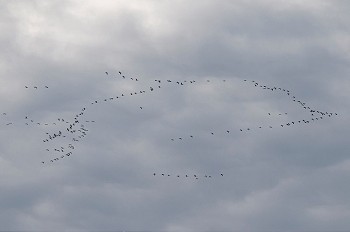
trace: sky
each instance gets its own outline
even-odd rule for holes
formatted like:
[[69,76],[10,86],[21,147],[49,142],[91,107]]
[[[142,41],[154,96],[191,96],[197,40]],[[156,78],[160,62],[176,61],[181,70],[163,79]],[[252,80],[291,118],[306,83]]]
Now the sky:
[[126,0],[50,0],[1,0],[0,8],[0,230],[59,231],[268,231],[348,231],[350,227],[350,161],[349,157],[350,71],[350,2],[338,0],[263,0],[259,1],[239,0],[146,1]]

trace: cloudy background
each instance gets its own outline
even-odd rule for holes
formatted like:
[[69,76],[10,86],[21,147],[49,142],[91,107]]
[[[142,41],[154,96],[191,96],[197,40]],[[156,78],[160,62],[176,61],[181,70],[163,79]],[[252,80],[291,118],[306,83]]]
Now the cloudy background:
[[[184,231],[241,230],[250,231],[273,230],[350,230],[350,162],[349,158],[350,68],[350,4],[346,1],[324,0],[295,1],[281,0],[166,1],[94,0],[38,1],[2,0],[0,7],[0,230],[135,230]],[[47,133],[53,133],[68,127],[57,118],[72,122],[83,107],[87,108],[80,120],[89,131],[85,137],[75,143],[69,136],[44,143]],[[282,123],[311,118],[310,114],[290,99],[292,95],[314,109],[339,114],[312,123],[281,127]],[[54,162],[48,161],[63,154],[52,151],[69,143],[75,144],[72,155]],[[254,86],[252,80],[264,85],[280,87],[290,90],[290,96],[281,91],[270,91]],[[106,100],[123,94],[128,95],[120,99]],[[144,94],[129,94],[145,90]],[[118,71],[125,75],[122,79]]]

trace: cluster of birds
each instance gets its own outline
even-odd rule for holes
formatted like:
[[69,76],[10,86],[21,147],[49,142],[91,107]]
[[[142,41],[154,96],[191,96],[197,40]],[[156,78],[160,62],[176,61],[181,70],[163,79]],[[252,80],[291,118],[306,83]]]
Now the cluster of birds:
[[224,177],[224,174],[222,173],[219,175],[199,175],[195,174],[191,175],[186,174],[182,175],[178,174],[175,175],[163,173],[153,173],[154,178],[155,177],[157,176],[164,177],[168,177],[185,178],[194,178],[198,180],[200,178],[207,178],[209,179],[217,177],[215,176]]
[[[46,149],[47,152],[61,153],[55,157],[49,160],[51,163],[67,157],[68,157],[74,153],[71,151],[75,149],[75,144],[80,141],[85,137],[86,137],[89,131],[86,127],[85,123],[90,122],[94,123],[96,120],[85,120],[79,119],[83,117],[85,112],[87,108],[83,107],[80,112],[75,115],[74,119],[71,123],[67,119],[61,118],[56,119],[62,123],[66,124],[65,128],[56,132],[52,133],[46,132],[47,137],[43,139],[43,143],[51,142],[57,139],[62,138],[68,138],[69,143],[65,146],[62,146],[51,149]],[[42,161],[42,164],[45,164],[45,161]]]
[[[24,118],[24,125],[31,126],[29,125],[48,126],[53,125],[60,128],[53,132],[45,132],[45,136],[42,140],[45,145],[53,143],[53,147],[44,149],[53,157],[40,162],[43,164],[52,163],[63,159],[72,155],[74,150],[79,142],[80,142],[88,135],[89,131],[87,124],[90,123],[95,123],[95,120],[90,120],[84,119],[86,111],[98,104],[120,100],[128,96],[132,96],[155,92],[159,89],[163,88],[163,84],[170,85],[174,84],[180,86],[197,83],[199,81],[193,80],[165,80],[155,79],[154,84],[137,91],[127,92],[122,93],[116,96],[111,96],[92,100],[89,107],[83,106],[71,119],[63,118],[58,118],[57,121],[49,123],[38,122],[26,116]],[[276,127],[287,127],[303,123],[305,124],[324,119],[324,118],[339,115],[336,113],[322,111],[312,108],[292,94],[290,90],[280,87],[263,85],[253,80],[252,81],[244,80],[244,82],[251,83],[256,87],[266,90],[285,93],[292,101],[296,103],[306,111],[310,113],[310,118],[291,121],[278,125],[263,125],[255,127],[239,128],[228,128],[220,132],[215,131],[209,131],[208,135],[215,135],[220,133],[225,134],[229,134],[235,131],[242,132],[252,131],[256,129],[261,129],[266,128],[270,129]],[[106,71],[105,74],[108,77],[117,78],[119,74],[119,78],[135,81],[139,81],[139,78],[127,77],[119,70],[116,75]],[[182,136],[175,138],[171,138],[171,141],[188,139],[192,139],[196,136],[192,135]],[[162,173],[162,174],[153,173],[154,176],[165,176],[169,177],[173,175]],[[183,177],[188,178],[191,176],[186,174],[184,175],[174,175],[178,178]],[[6,122],[6,126],[14,125],[14,122]],[[289,114],[286,112],[277,113],[280,116]],[[25,86],[25,88],[31,88],[38,89],[38,86],[33,86],[31,87]],[[212,175],[204,175],[204,178],[212,178]],[[268,112],[269,117],[270,116],[276,113]],[[50,87],[44,85],[42,88],[46,89]],[[194,175],[192,176],[198,179],[200,176]],[[2,113],[2,116],[6,116],[8,113]],[[211,80],[206,80],[207,84],[211,82]],[[60,144],[55,142],[60,139]],[[142,111],[143,107],[138,106]],[[226,80],[221,81],[226,82]]]

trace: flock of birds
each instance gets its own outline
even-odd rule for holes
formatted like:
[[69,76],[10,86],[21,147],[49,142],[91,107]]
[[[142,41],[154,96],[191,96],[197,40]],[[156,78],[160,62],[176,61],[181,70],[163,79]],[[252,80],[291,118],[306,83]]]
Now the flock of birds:
[[[301,124],[307,124],[321,120],[325,119],[327,117],[337,116],[338,113],[323,111],[315,109],[309,106],[304,102],[292,94],[290,90],[280,87],[263,85],[253,80],[251,82],[255,87],[258,87],[264,90],[273,91],[277,92],[278,91],[284,93],[289,97],[291,101],[298,104],[304,110],[311,116],[308,118],[301,119],[290,121],[276,125],[260,125],[255,127],[239,128],[226,128],[222,133],[230,134],[235,130],[241,132],[249,132],[253,131],[257,129],[271,129],[275,127],[279,127],[284,128]],[[176,137],[178,138],[171,138],[171,141],[182,141],[185,139],[192,139],[196,136],[192,134],[191,135]],[[285,112],[283,113],[278,113],[278,116],[286,115],[289,113]],[[211,131],[207,134],[214,135],[218,132]],[[267,115],[271,116],[274,114],[268,111]],[[244,82],[249,82],[249,81],[245,79]],[[207,82],[211,82],[208,79]]]
[[195,174],[191,175],[187,174],[182,175],[178,174],[175,175],[162,173],[161,174],[157,173],[153,173],[154,178],[155,177],[157,176],[164,177],[168,177],[185,178],[193,178],[197,180],[200,178],[209,178],[207,179],[215,178],[216,176],[220,177],[224,177],[224,174],[222,173],[219,175],[213,176],[215,175],[199,175]]
[[[163,88],[163,84],[172,84],[180,86],[195,84],[197,80],[185,80],[181,81],[165,80],[155,79],[153,85],[149,86],[138,91],[126,92],[120,94],[116,96],[111,96],[100,99],[95,99],[89,102],[89,106],[84,106],[71,118],[59,118],[54,122],[39,122],[33,119],[28,115],[23,117],[23,121],[18,123],[9,120],[1,125],[7,126],[13,126],[17,124],[28,126],[54,126],[60,128],[52,132],[45,132],[45,136],[41,139],[44,144],[54,143],[54,141],[61,140],[61,145],[54,145],[50,148],[45,148],[45,151],[50,154],[52,158],[41,161],[42,164],[50,164],[65,159],[73,154],[74,150],[79,142],[83,140],[89,133],[88,124],[95,123],[95,120],[89,120],[85,119],[85,113],[96,105],[109,102],[119,101],[128,96],[140,95],[154,92],[158,89]],[[264,85],[254,81],[242,80],[246,83],[250,83],[257,88],[260,88],[267,91],[278,92],[284,93],[290,100],[309,113],[309,118],[300,119],[286,122],[278,125],[273,124],[269,125],[262,125],[254,127],[238,128],[227,128],[222,131],[209,131],[208,134],[213,136],[218,133],[225,134],[230,134],[236,131],[240,133],[264,129],[271,129],[277,127],[284,128],[294,126],[300,124],[306,124],[318,121],[323,120],[327,117],[337,116],[337,113],[318,110],[311,107],[303,101],[295,96],[290,90],[281,87]],[[162,173],[161,174],[153,173],[153,176],[169,177],[171,176],[188,178],[193,177],[197,180],[199,177],[210,178],[215,177],[211,175],[174,175]],[[139,78],[127,77],[119,70],[116,75],[105,71],[106,78],[117,78],[128,79],[132,81],[139,81]],[[170,141],[181,141],[187,139],[192,139],[197,136],[193,134],[171,138]],[[40,86],[33,86],[25,85],[24,89],[49,89],[48,85]],[[8,118],[8,113],[4,112],[0,115],[0,119]],[[280,116],[289,114],[287,112],[277,113]],[[275,113],[267,112],[270,117]],[[208,84],[212,80],[206,80]],[[219,176],[223,177],[222,172]],[[139,106],[141,110],[144,108]],[[226,80],[221,81],[226,82]]]
[[[38,89],[38,86],[27,86],[26,84],[25,88],[28,89],[29,88]],[[45,85],[46,86],[42,87],[48,89],[49,87]],[[40,89],[41,89],[40,85],[39,88]]]

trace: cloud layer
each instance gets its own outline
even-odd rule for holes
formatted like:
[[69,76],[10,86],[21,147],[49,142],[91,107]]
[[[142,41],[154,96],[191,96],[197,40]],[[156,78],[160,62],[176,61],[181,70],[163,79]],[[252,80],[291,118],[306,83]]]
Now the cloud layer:
[[[0,130],[0,230],[133,230],[184,231],[243,230],[348,230],[350,210],[348,179],[350,174],[348,135],[349,105],[349,4],[344,1],[221,1],[76,1],[13,1],[0,3],[0,75]],[[80,121],[69,130],[77,130],[72,133],[66,129],[76,120]],[[310,108],[325,113],[311,115]]]

